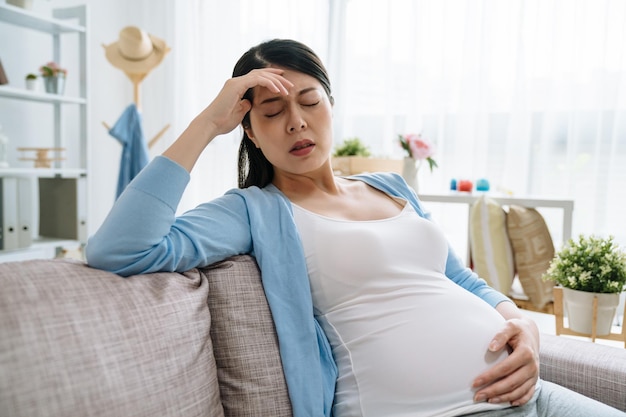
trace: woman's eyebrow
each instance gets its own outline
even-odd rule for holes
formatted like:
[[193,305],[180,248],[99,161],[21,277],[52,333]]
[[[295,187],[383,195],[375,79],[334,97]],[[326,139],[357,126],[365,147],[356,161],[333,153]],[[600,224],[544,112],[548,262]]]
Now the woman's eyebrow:
[[[259,104],[265,104],[271,102],[277,101],[282,99],[282,96],[273,96],[275,97],[270,97],[260,102]],[[317,90],[317,88],[315,87],[310,87],[299,91],[297,96],[301,96],[311,91]]]

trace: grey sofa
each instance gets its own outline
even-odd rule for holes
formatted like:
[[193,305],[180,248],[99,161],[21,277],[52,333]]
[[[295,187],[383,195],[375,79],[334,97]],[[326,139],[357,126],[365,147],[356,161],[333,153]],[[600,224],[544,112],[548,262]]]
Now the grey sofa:
[[[250,256],[239,256],[200,270],[189,271],[185,274],[169,273],[146,274],[123,279],[113,274],[90,268],[81,262],[65,260],[38,260],[0,264],[0,415],[4,417],[71,416],[290,416],[291,411],[270,313],[262,290],[258,268]],[[626,350],[548,335],[542,339],[541,368],[542,377],[566,386],[626,411]]]

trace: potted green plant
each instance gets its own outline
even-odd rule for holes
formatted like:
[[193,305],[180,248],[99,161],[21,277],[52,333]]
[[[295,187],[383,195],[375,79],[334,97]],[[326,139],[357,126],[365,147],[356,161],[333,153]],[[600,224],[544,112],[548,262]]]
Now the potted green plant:
[[47,93],[59,94],[63,94],[65,86],[65,81],[67,74],[67,70],[60,67],[57,63],[53,62],[48,62],[47,64],[43,65],[39,68],[40,73],[44,80],[45,89]]
[[334,172],[338,175],[351,175],[364,172],[387,171],[397,171],[397,167],[393,165],[399,161],[380,158],[372,158],[369,148],[357,137],[352,137],[345,140],[335,148],[332,158],[332,164]]
[[37,79],[38,79],[37,75],[32,73],[28,73],[25,77],[26,88],[29,90],[33,91],[37,90]]
[[563,287],[563,304],[568,317],[570,330],[585,334],[591,334],[592,329],[593,312],[592,308],[594,296],[598,299],[597,318],[597,336],[608,335],[611,331],[611,326],[619,300],[619,295],[626,289],[626,254],[614,241],[613,235],[607,238],[580,235],[577,240],[569,239],[560,251],[556,253],[543,277],[544,280],[550,280]]
[[345,139],[342,144],[336,147],[333,156],[335,157],[350,156],[354,156],[369,157],[371,154],[368,147],[364,145],[358,137],[352,137],[354,138]]
[[387,158],[373,158],[369,149],[358,137],[353,137],[344,140],[341,144],[336,147],[332,156],[332,164],[334,172],[339,175],[351,175],[366,172],[386,171],[397,172],[401,172],[401,161]]

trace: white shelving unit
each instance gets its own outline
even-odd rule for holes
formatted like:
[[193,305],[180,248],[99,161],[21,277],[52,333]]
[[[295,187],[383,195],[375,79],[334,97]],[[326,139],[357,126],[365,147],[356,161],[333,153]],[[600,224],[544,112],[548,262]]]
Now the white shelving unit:
[[[61,62],[61,55],[71,43],[71,53],[77,55],[77,67],[72,69],[72,76],[78,80],[78,94],[72,95],[35,92],[6,85],[0,86],[0,104],[7,106],[7,102],[38,103],[52,108],[53,128],[43,137],[38,139],[48,147],[71,149],[75,156],[70,162],[62,160],[53,161],[51,168],[28,168],[23,166],[0,168],[0,180],[13,188],[12,178],[26,185],[26,205],[21,195],[12,202],[10,196],[0,194],[2,205],[2,219],[4,243],[0,249],[0,262],[50,257],[67,248],[72,249],[85,243],[87,236],[87,200],[88,150],[89,142],[87,125],[88,115],[88,52],[87,9],[85,5],[52,10],[52,17],[40,15],[8,4],[0,3],[0,25],[5,25],[18,31],[35,31],[49,36],[52,42],[52,61]],[[8,231],[7,216],[12,210],[17,213],[17,231],[25,232],[25,228],[30,227],[30,239],[25,243],[23,239],[17,246],[6,240]],[[24,57],[2,54],[3,64],[20,61]],[[67,126],[73,126],[77,134],[69,135],[65,134]],[[36,114],[28,115],[28,123],[36,123]],[[71,42],[65,42],[63,36],[72,36]],[[17,136],[15,143],[22,143],[23,138]],[[29,48],[25,48],[24,55],[29,54]]]
[[[8,98],[13,98],[28,101],[33,101],[46,103],[61,104],[65,103],[72,104],[80,104],[85,105],[87,101],[85,98],[60,96],[61,95],[29,91],[24,89],[14,88],[6,86],[2,86],[0,92],[0,96]],[[3,6],[0,3],[0,12]]]

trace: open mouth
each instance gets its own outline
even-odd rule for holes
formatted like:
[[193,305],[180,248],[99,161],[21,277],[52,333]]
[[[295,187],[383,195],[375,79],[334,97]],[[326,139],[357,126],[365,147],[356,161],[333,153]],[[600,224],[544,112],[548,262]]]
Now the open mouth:
[[305,140],[303,141],[298,141],[290,150],[290,152],[294,153],[298,153],[303,151],[316,145],[312,141],[308,140]]
[[295,146],[290,150],[292,151],[296,151],[310,147],[315,146],[312,143],[308,144],[299,146]]

